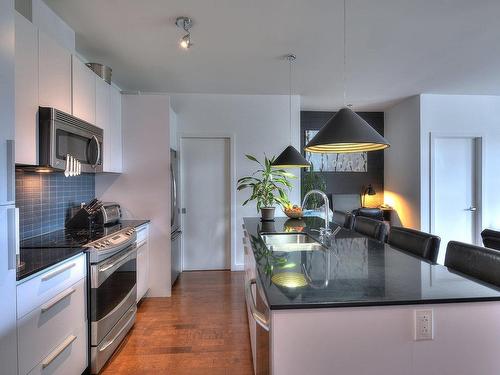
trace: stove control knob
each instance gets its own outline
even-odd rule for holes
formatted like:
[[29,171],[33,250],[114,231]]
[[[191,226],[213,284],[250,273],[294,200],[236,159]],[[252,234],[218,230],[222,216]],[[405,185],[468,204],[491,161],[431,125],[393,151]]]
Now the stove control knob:
[[112,243],[108,240],[106,240],[105,243],[105,245],[109,245]]

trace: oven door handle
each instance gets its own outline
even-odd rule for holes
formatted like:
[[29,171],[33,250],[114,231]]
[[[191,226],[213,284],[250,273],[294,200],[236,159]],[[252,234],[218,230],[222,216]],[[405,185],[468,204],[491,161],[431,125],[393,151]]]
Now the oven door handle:
[[125,263],[132,253],[136,251],[136,247],[134,245],[133,249],[132,249],[122,256],[116,260],[110,263],[104,264],[106,265],[99,266],[98,270],[99,274],[113,268],[118,267]]

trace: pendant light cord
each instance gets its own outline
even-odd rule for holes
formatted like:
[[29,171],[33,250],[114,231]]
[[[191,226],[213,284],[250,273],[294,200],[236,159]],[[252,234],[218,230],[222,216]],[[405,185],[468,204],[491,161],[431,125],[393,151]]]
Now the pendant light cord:
[[343,104],[345,108],[346,106],[346,0],[344,0],[343,5],[343,58]]
[[290,137],[290,144],[292,144],[292,66],[293,58],[291,55],[289,58],[289,117]]

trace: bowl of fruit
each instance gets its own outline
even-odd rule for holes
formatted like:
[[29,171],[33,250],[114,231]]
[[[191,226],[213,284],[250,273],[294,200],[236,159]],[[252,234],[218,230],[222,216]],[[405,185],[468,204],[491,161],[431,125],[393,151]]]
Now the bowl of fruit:
[[286,215],[290,218],[295,219],[299,219],[303,217],[303,212],[301,206],[289,204],[285,206],[283,210]]

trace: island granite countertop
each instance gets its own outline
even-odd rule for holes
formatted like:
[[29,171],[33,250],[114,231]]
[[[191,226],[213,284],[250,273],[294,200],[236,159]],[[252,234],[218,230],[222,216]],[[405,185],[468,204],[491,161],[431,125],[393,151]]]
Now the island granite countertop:
[[[266,246],[260,235],[266,233],[304,232],[319,240],[319,234],[315,231],[325,223],[323,219],[310,217],[299,220],[284,218],[276,218],[274,222],[261,222],[259,218],[244,218],[245,228],[249,236],[257,267],[257,282],[264,292],[269,308],[273,310],[286,309],[323,308],[365,306],[429,304],[467,302],[500,301],[500,289],[480,283],[453,272],[441,265],[431,263],[349,230],[342,229],[328,245],[326,250],[314,251],[272,252]],[[336,228],[337,224],[332,224],[331,228]]]

